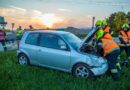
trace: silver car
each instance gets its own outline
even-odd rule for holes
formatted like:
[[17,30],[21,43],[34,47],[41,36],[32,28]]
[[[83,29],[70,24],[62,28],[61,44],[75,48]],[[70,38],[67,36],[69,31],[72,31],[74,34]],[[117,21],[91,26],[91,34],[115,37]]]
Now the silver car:
[[[49,31],[46,30],[42,31],[29,31],[25,33],[21,40],[19,48],[17,51],[18,63],[22,65],[30,64],[35,65],[41,66],[63,71],[71,73],[76,76],[79,77],[88,78],[90,77],[104,74],[108,69],[108,65],[106,60],[103,58],[99,56],[94,53],[89,51],[91,47],[86,47],[86,49],[83,49],[83,46],[87,43],[85,43],[87,39],[91,37],[92,32],[84,39],[86,40],[81,41],[78,37],[71,33],[63,31]],[[87,50],[88,48],[88,52]]]

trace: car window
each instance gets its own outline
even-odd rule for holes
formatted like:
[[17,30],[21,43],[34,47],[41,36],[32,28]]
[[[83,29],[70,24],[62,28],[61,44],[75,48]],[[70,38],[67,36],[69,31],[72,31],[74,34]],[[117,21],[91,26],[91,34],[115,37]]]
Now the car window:
[[65,42],[60,38],[58,36],[51,34],[42,34],[41,37],[40,42],[40,46],[49,48],[58,49],[62,49],[64,45],[65,46],[66,46]]
[[29,34],[25,42],[26,44],[37,45],[38,45],[38,41],[39,33],[33,33]]
[[64,34],[62,35],[65,40],[75,49],[77,50],[79,47],[81,43],[81,41],[78,37],[73,34],[69,33],[70,34]]

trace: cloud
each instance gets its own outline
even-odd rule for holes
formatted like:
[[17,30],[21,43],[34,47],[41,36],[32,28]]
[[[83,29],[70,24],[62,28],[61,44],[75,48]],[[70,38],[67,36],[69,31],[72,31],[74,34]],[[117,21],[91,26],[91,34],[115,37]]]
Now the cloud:
[[43,13],[41,11],[37,10],[33,10],[33,13],[36,14],[41,15]]
[[59,11],[68,12],[72,12],[72,10],[60,8],[61,9],[56,9]]
[[88,18],[92,18],[94,16],[90,15],[87,15]]
[[37,10],[34,10],[30,11],[30,16],[33,17],[37,18],[38,17],[42,16],[43,13],[41,11]]
[[21,11],[26,12],[27,10],[23,8],[12,6],[8,6],[10,7],[17,10]]
[[[63,16],[58,15],[55,13],[43,13],[42,11],[38,10],[34,9],[36,10],[28,10],[26,9],[13,6],[14,7],[8,8],[0,8],[0,16],[4,16],[6,21],[8,22],[8,25],[6,25],[10,28],[11,27],[11,23],[14,22],[15,24],[16,29],[19,25],[23,26],[23,28],[28,28],[29,25],[32,25],[37,28],[45,28],[46,26],[51,27],[55,27],[53,28],[60,27],[68,27],[66,26],[82,27],[88,26],[92,23],[89,22],[91,22],[91,18],[88,18],[92,16],[90,15],[89,15],[84,18],[74,18],[72,19],[68,17],[61,15]],[[71,12],[71,10],[65,9],[57,9],[60,11],[67,12]]]

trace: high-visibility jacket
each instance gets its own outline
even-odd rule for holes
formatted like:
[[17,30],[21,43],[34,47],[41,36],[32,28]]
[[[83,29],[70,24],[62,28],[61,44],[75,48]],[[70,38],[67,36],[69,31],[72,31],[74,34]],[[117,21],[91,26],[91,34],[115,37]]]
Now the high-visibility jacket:
[[130,44],[130,29],[127,33],[128,39],[128,44]]
[[112,35],[113,33],[113,32],[108,25],[104,30],[104,32],[108,33]]
[[102,43],[102,47],[104,52],[104,56],[108,55],[109,54],[115,50],[119,50],[120,49],[118,45],[119,44],[116,44],[112,36],[108,33],[106,33],[101,39]]
[[130,31],[124,32],[126,31],[120,31],[120,35],[119,38],[122,38],[123,42],[125,42],[125,43],[121,43],[122,47],[123,46],[126,44],[126,45],[130,45]]
[[23,34],[23,30],[22,29],[18,29],[17,32],[16,36],[22,36]]
[[5,39],[5,32],[1,30],[0,31],[0,41],[6,40]]
[[104,33],[105,32],[109,33],[110,31],[110,27],[108,26],[104,29]]
[[31,31],[35,31],[35,30],[32,26],[30,29]]

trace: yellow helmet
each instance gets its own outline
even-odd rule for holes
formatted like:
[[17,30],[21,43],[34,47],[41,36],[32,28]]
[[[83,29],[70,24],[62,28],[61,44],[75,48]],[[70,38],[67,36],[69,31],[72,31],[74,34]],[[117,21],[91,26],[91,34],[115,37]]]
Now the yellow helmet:
[[102,22],[101,20],[97,20],[95,25],[97,26],[101,26]]
[[106,26],[107,25],[107,21],[106,20],[102,20],[102,25]]
[[122,28],[124,29],[125,28],[129,29],[130,28],[129,24],[125,23],[126,24],[123,24]]

